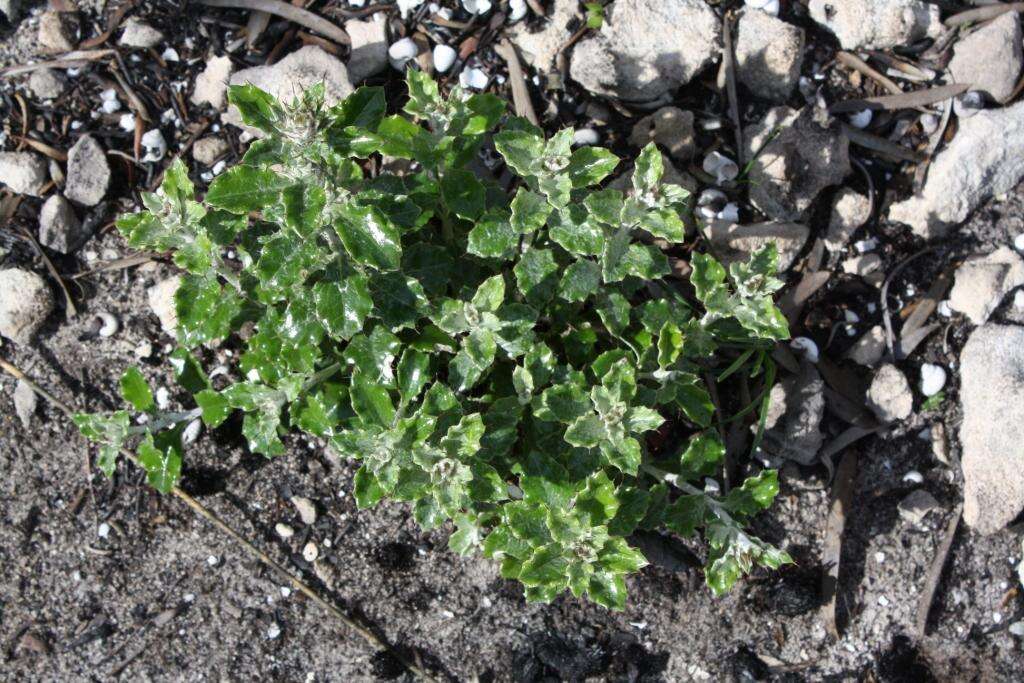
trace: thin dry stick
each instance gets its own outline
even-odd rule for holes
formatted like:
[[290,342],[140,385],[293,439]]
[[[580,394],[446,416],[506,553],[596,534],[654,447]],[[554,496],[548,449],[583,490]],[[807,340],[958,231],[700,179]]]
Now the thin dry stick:
[[507,64],[509,73],[509,82],[512,92],[514,106],[517,114],[524,117],[536,126],[540,125],[527,87],[524,73],[514,46],[507,39],[503,39],[493,47],[495,51]]
[[895,95],[903,92],[901,88],[893,81],[873,68],[860,58],[852,53],[842,51],[836,54],[837,61],[844,65],[857,71],[866,76],[875,80]]
[[722,20],[723,26],[724,45],[722,69],[725,75],[730,117],[732,121],[735,135],[737,164],[742,167],[744,163],[744,154],[743,133],[739,115],[738,99],[735,72],[735,64],[732,41],[732,26],[730,18],[727,14]]
[[1011,3],[991,5],[968,10],[957,14],[950,17],[944,22],[946,26],[952,28],[975,22],[984,21],[995,18],[1007,12],[1013,11],[1018,12],[1024,12],[1024,2],[1015,2]]
[[943,540],[938,549],[929,569],[924,589],[919,600],[916,623],[916,635],[922,639],[926,634],[928,618],[941,577],[944,568],[958,528],[962,512],[962,505],[958,505],[946,528]]
[[934,104],[962,94],[971,88],[969,84],[953,83],[902,94],[841,101],[830,107],[830,113],[834,114],[856,112],[866,109],[877,110],[894,110],[912,108],[919,108]]
[[32,245],[43,261],[48,271],[56,281],[63,293],[68,311],[71,317],[77,316],[78,312],[75,306],[69,291],[62,278],[55,267],[31,232],[22,227],[19,227],[20,232]]
[[0,77],[10,77],[48,68],[54,68],[63,69],[83,66],[92,61],[98,61],[114,54],[114,50],[108,49],[100,49],[96,50],[76,51],[64,54],[57,59],[29,64],[13,65],[0,70]]
[[243,9],[253,11],[260,11],[280,17],[319,33],[339,44],[350,45],[351,41],[346,32],[328,20],[314,13],[280,0],[198,0],[200,4],[212,7]]
[[[429,673],[394,650],[394,648],[371,630],[348,615],[335,605],[323,598],[311,588],[274,560],[191,496],[178,487],[173,487],[170,493],[183,502],[197,514],[208,521],[238,544],[244,551],[258,560],[297,590],[318,605],[331,613],[347,627],[356,633],[372,646],[386,651],[410,671],[426,681],[437,681]],[[0,368],[12,377],[25,383],[39,396],[49,402],[71,419],[75,412],[65,403],[41,387],[28,377],[17,367],[0,357]],[[141,466],[135,454],[121,447],[120,454],[137,466]]]
[[827,630],[834,639],[839,639],[839,627],[836,610],[842,551],[842,538],[852,499],[857,467],[857,453],[852,450],[847,450],[841,459],[833,485],[832,502],[826,524],[826,528],[822,551],[822,563],[825,568],[825,572],[822,578],[822,595],[825,601],[821,609]]

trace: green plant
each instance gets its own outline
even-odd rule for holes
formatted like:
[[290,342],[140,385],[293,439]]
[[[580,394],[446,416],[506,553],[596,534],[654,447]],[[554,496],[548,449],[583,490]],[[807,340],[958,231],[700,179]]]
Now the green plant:
[[[133,247],[169,252],[186,273],[176,296],[178,349],[171,356],[175,376],[198,407],[178,413],[159,410],[140,371],[130,368],[121,380],[124,398],[147,419],[133,423],[128,412],[77,416],[82,433],[101,444],[99,465],[109,475],[114,471],[119,446],[133,439],[152,486],[167,492],[182,475],[182,436],[197,418],[213,430],[238,411],[250,450],[272,458],[286,452],[281,436],[293,428],[325,440],[338,454],[362,462],[353,482],[357,504],[368,508],[387,498],[411,503],[416,521],[429,530],[453,520],[450,548],[462,554],[478,551],[501,562],[501,575],[525,583],[527,599],[548,601],[565,590],[619,610],[626,600],[625,577],[647,563],[626,539],[638,529],[667,529],[687,537],[701,531],[708,543],[707,583],[719,594],[755,564],[776,568],[790,558],[743,530],[749,519],[770,504],[778,489],[775,471],[765,470],[723,495],[690,483],[720,472],[725,450],[719,435],[725,420],[713,404],[703,377],[761,378],[763,390],[734,420],[760,409],[762,420],[774,371],[768,352],[788,327],[770,298],[779,287],[774,246],[726,269],[710,256],[693,253],[690,295],[668,280],[669,261],[660,249],[638,239],[642,234],[681,244],[688,196],[682,188],[662,182],[662,157],[652,144],[637,159],[630,193],[596,187],[620,162],[605,148],[571,146],[571,129],[547,139],[525,120],[506,116],[501,99],[455,89],[446,100],[430,78],[410,70],[405,114],[387,115],[383,90],[364,87],[329,109],[318,86],[286,106],[253,86],[231,87],[230,98],[248,124],[264,131],[239,164],[215,179],[201,204],[180,160],[169,167],[159,192],[142,196],[147,211],[121,217],[117,224]],[[193,352],[245,327],[235,380],[216,388]],[[518,178],[512,195],[466,168],[501,121],[492,144]],[[379,172],[381,156],[415,161],[414,171],[403,176]],[[230,246],[238,261],[221,256]]]

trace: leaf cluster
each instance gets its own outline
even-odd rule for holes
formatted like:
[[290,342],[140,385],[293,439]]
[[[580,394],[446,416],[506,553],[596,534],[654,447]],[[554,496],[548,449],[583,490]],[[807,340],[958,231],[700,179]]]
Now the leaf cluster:
[[[81,431],[101,445],[101,468],[112,474],[119,449],[133,438],[153,486],[165,492],[181,477],[183,432],[197,417],[211,430],[240,412],[242,433],[252,451],[271,458],[287,452],[281,436],[294,429],[324,440],[337,455],[359,461],[353,493],[362,508],[387,499],[406,502],[426,530],[452,522],[451,548],[460,553],[479,552],[500,562],[502,576],[524,583],[527,599],[548,601],[565,590],[618,610],[626,603],[626,577],[647,563],[627,539],[638,529],[666,529],[685,536],[702,533],[708,546],[707,582],[719,594],[756,564],[775,567],[789,558],[743,530],[751,517],[770,504],[778,489],[774,472],[765,470],[723,496],[692,484],[719,473],[723,464],[722,418],[713,405],[705,377],[741,373],[770,382],[770,347],[789,332],[773,300],[777,256],[772,246],[727,269],[710,255],[694,253],[690,287],[668,280],[669,260],[656,243],[682,244],[689,196],[683,188],[664,182],[662,157],[653,144],[642,150],[625,191],[606,186],[621,160],[605,148],[573,147],[571,129],[548,138],[528,121],[507,115],[501,99],[454,89],[446,99],[429,76],[408,72],[408,100],[400,113],[389,114],[382,88],[362,87],[340,104],[327,107],[320,86],[287,104],[252,86],[233,86],[228,95],[246,123],[263,132],[238,164],[215,179],[201,202],[180,160],[169,168],[158,192],[142,196],[146,211],[120,217],[117,225],[133,247],[168,252],[185,273],[176,297],[178,350],[171,356],[176,376],[197,407],[176,414],[158,410],[141,372],[130,368],[121,380],[125,400],[146,419],[131,424],[129,412],[78,416]],[[238,365],[214,383],[204,372],[196,355],[245,328]],[[502,187],[471,170],[484,146],[491,144],[515,178]],[[407,174],[387,172],[397,160],[406,160]]]

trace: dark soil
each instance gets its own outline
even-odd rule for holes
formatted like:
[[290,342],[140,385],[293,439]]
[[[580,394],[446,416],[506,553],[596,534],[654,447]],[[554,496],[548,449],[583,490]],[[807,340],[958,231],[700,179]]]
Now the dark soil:
[[[519,585],[501,579],[492,561],[457,556],[446,549],[448,530],[423,533],[404,505],[388,504],[358,512],[352,494],[353,465],[332,457],[320,442],[291,437],[288,455],[268,462],[247,452],[236,423],[201,438],[188,454],[182,487],[328,597],[372,625],[401,651],[446,679],[493,681],[597,680],[630,681],[736,680],[1013,681],[1024,671],[1023,644],[1006,630],[1024,614],[1015,567],[1021,559],[1021,538],[1008,530],[989,537],[959,529],[932,610],[927,637],[917,638],[914,625],[925,577],[962,492],[955,437],[950,466],[936,459],[921,429],[942,422],[952,438],[959,422],[956,373],[952,372],[942,408],[855,444],[858,463],[837,591],[842,637],[830,638],[821,613],[821,552],[830,492],[828,468],[785,466],[777,504],[758,521],[758,533],[788,549],[798,563],[774,574],[759,571],[722,599],[714,599],[685,555],[704,550],[684,547],[672,569],[651,565],[630,580],[627,611],[617,614],[563,595],[550,605],[525,604]],[[13,413],[13,380],[0,376],[0,674],[6,680],[255,680],[320,681],[405,680],[409,676],[389,653],[372,649],[178,502],[148,489],[142,474],[123,463],[111,481],[89,466],[91,450],[59,411],[42,404],[28,430]],[[142,266],[93,274],[74,281],[71,292],[81,310],[74,319],[57,310],[32,345],[3,344],[2,355],[78,410],[107,411],[118,405],[117,379],[146,342],[154,352],[140,363],[153,385],[176,391],[165,356],[173,347],[146,304],[146,288],[174,271],[160,259]],[[893,281],[891,307],[914,300],[950,262],[1011,241],[1024,227],[1024,187],[986,205],[957,232]],[[157,178],[111,158],[116,180],[107,202],[91,214],[99,233],[72,257],[53,258],[60,273],[72,274],[132,253],[108,223],[119,208],[132,206],[131,192]],[[852,306],[868,327],[882,320],[866,306],[879,300],[877,290],[842,275],[813,297],[796,331],[816,337],[823,351],[838,359],[847,341],[827,347],[828,329]],[[183,21],[170,2],[145,8],[184,57],[204,55],[216,30]],[[31,248],[16,236],[18,225],[35,232],[40,201],[27,199],[0,232],[0,267],[17,265],[45,272]],[[953,369],[970,328],[954,318],[901,365],[914,384],[922,362],[940,362]],[[67,147],[51,124],[61,116],[78,117],[105,134],[103,146],[130,152],[131,140],[112,126],[89,120],[78,90],[43,113],[51,145]],[[871,223],[854,239],[877,236],[888,271],[921,248],[902,227]],[[903,480],[915,470],[942,507],[917,525],[902,519],[896,505],[913,487]],[[588,95],[570,90],[545,126],[586,125]],[[4,34],[3,63],[19,63],[33,54],[31,19]],[[161,79],[189,80],[200,66],[181,63],[140,80],[162,93]],[[96,312],[116,314],[122,330],[110,339],[88,334]],[[312,527],[304,526],[289,499],[297,494],[314,500],[320,515]],[[15,83],[1,84],[6,128],[16,128]],[[258,44],[252,62],[260,62],[283,36],[279,25]],[[207,351],[208,368],[229,360],[231,343]],[[192,7],[215,18],[244,24],[243,13]],[[312,566],[301,557],[306,542],[316,542],[320,555]],[[192,112],[186,126],[207,123],[211,112]],[[622,146],[631,122],[625,118],[614,122]],[[279,522],[296,532],[286,541],[274,531]],[[96,7],[83,6],[86,17],[102,28]],[[397,73],[377,79],[401,92]],[[846,426],[829,416],[829,438]],[[686,92],[676,104],[693,107],[694,95]],[[754,121],[765,108],[755,106],[743,116]]]

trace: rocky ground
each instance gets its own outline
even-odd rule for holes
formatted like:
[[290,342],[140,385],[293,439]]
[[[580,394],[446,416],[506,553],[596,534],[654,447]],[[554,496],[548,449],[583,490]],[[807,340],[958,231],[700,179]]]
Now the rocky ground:
[[[574,126],[576,144],[603,144],[628,159],[653,138],[696,198],[694,210],[708,245],[728,260],[775,239],[790,281],[781,302],[797,338],[775,354],[782,368],[759,458],[781,469],[782,495],[756,531],[793,554],[798,566],[752,577],[723,599],[712,599],[694,565],[701,550],[658,537],[635,538],[653,564],[631,581],[629,608],[620,615],[563,596],[550,605],[527,605],[492,563],[447,552],[446,531],[423,533],[400,504],[358,512],[351,495],[352,465],[333,459],[318,443],[291,439],[289,455],[269,462],[247,452],[233,424],[201,438],[186,464],[183,487],[274,556],[443,678],[458,680],[1017,680],[1024,669],[1024,612],[1020,515],[1024,502],[1024,109],[1021,99],[1024,37],[1016,5],[912,0],[620,0],[587,9],[576,0],[297,1],[311,12],[305,26],[248,8],[246,1],[206,3],[0,0],[7,23],[0,44],[4,129],[0,136],[0,354],[79,410],[112,410],[122,369],[138,362],[156,386],[169,387],[174,269],[163,255],[133,253],[111,227],[177,156],[189,161],[200,187],[237,160],[251,138],[225,101],[226,83],[251,82],[285,97],[318,80],[336,100],[363,82],[386,85],[398,107],[410,62],[451,84],[499,93],[550,131]],[[94,471],[87,446],[58,411],[37,401],[29,388],[4,376],[1,380],[0,639],[5,677],[29,680],[205,679],[373,680],[405,677],[400,667],[286,586],[177,501],[156,494],[127,466],[109,481]],[[208,367],[232,364],[231,343],[207,351]],[[737,428],[729,446],[742,454],[751,435]]]

